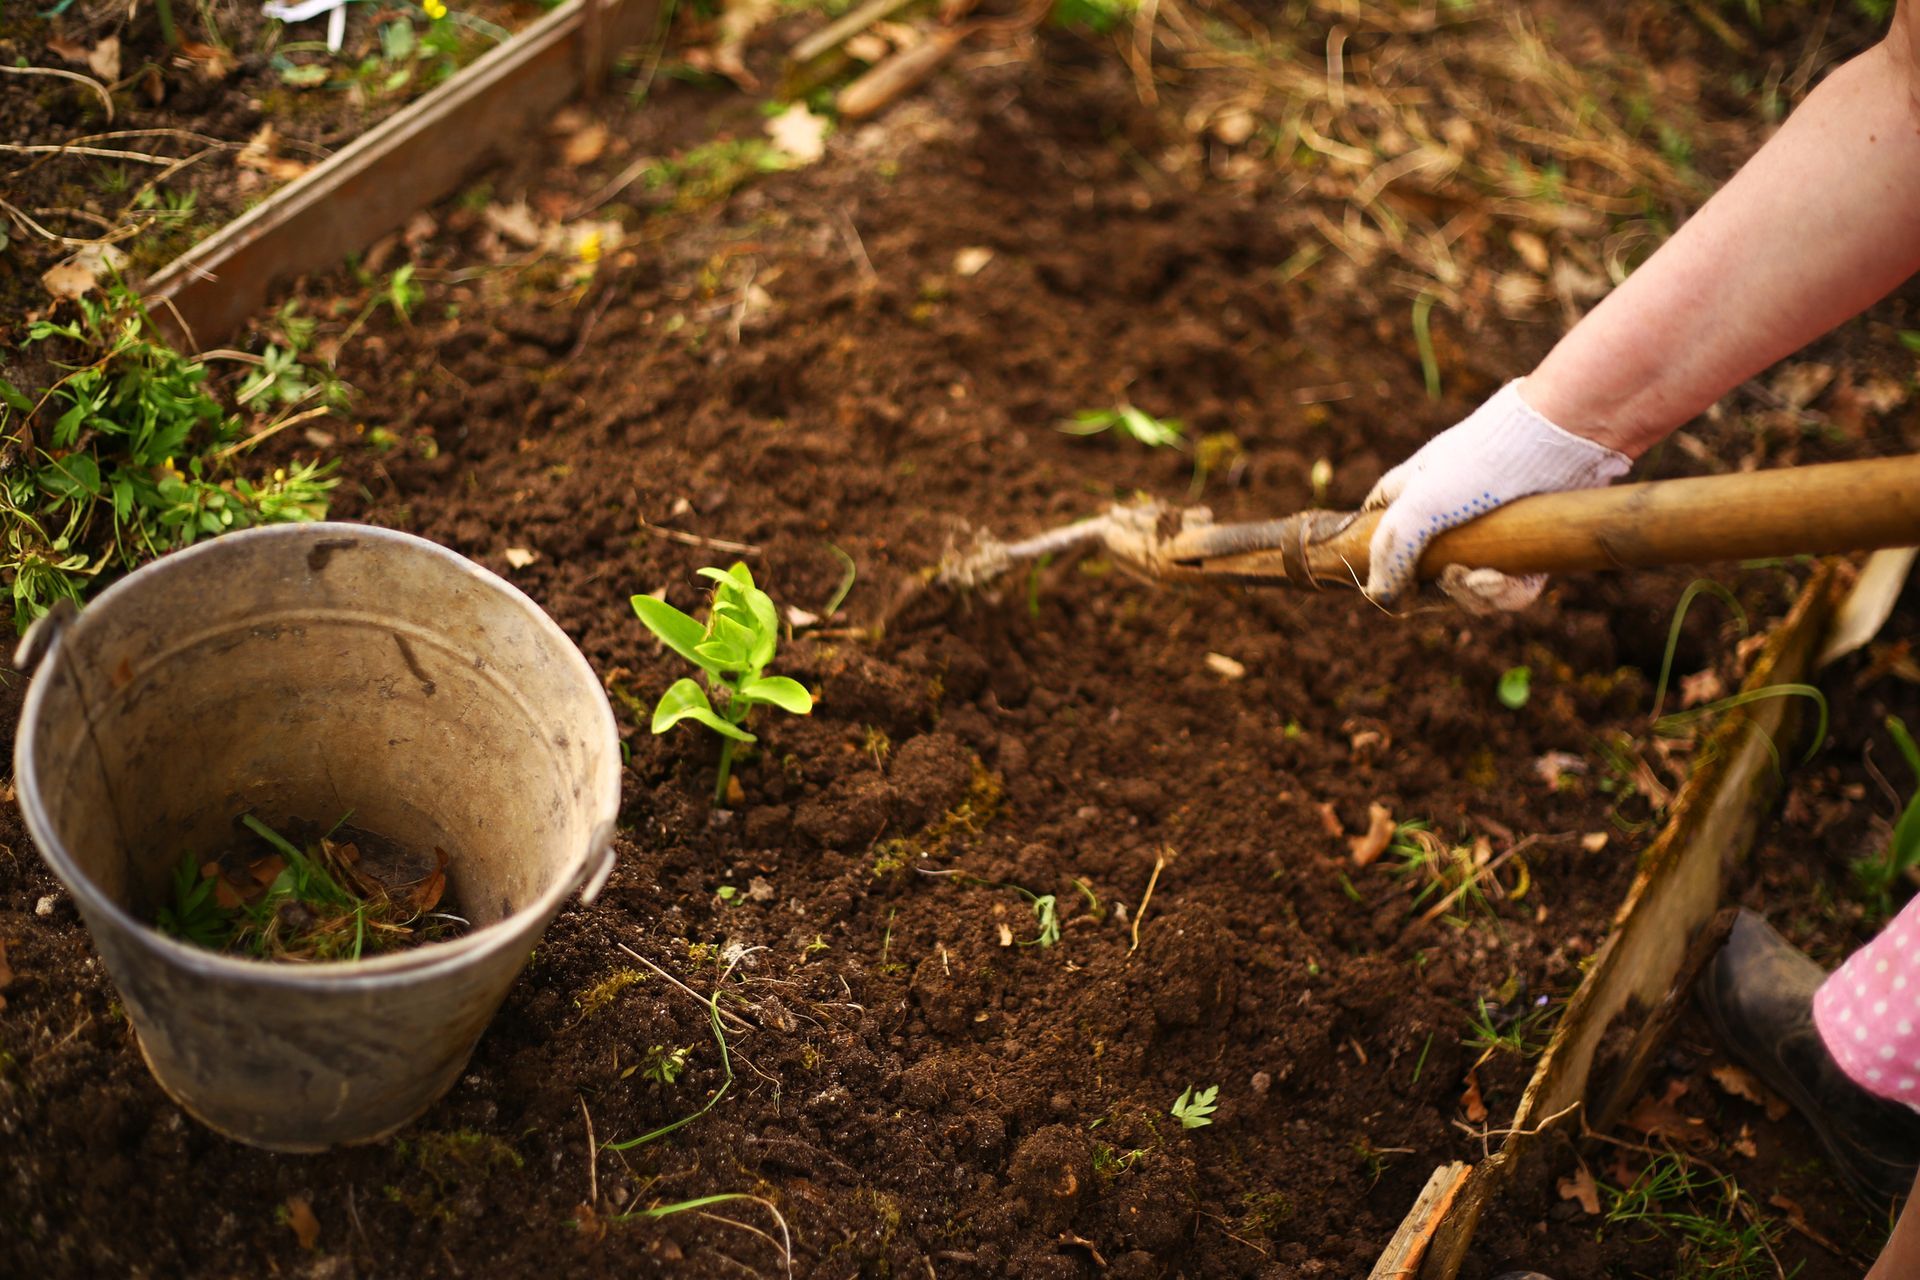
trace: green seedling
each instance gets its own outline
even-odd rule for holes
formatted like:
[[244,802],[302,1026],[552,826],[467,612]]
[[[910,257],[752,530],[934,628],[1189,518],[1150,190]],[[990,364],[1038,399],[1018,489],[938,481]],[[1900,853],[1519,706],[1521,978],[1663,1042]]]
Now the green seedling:
[[1029,899],[1030,906],[1038,925],[1038,935],[1020,945],[1037,945],[1044,948],[1053,946],[1059,941],[1061,934],[1057,913],[1057,903],[1055,895],[1034,895],[1016,886],[1016,890]]
[[1422,292],[1413,304],[1411,322],[1422,369],[1424,385],[1429,400],[1437,403],[1441,398],[1440,372],[1431,333],[1430,316],[1436,298],[1431,294]]
[[633,596],[632,605],[641,621],[671,649],[705,673],[706,689],[690,677],[677,680],[661,697],[652,714],[651,731],[660,735],[686,719],[702,724],[721,736],[722,742],[714,798],[716,804],[724,800],[736,746],[757,740],[745,727],[756,708],[770,705],[800,716],[811,712],[812,696],[796,680],[764,673],[774,656],[778,637],[778,616],[769,595],[757,588],[745,563],[735,563],[728,571],[706,566],[697,572],[715,583],[708,618],[704,625],[666,602],[644,595]]
[[1546,1047],[1550,1029],[1547,1025],[1553,1013],[1551,1003],[1538,1003],[1517,1016],[1503,1021],[1483,996],[1476,997],[1477,1011],[1470,1018],[1467,1038],[1461,1042],[1463,1046],[1485,1054],[1506,1053],[1525,1059],[1537,1057]]
[[[1920,787],[1909,797],[1893,827],[1888,847],[1883,855],[1862,859],[1854,864],[1855,877],[1869,908],[1882,919],[1892,913],[1893,891],[1915,865],[1920,865]],[[1915,779],[1920,784],[1920,749],[1901,717],[1888,715],[1885,726]]]
[[671,1049],[656,1044],[648,1050],[640,1072],[643,1078],[663,1086],[673,1085],[684,1072],[691,1052],[691,1046]]
[[1168,447],[1181,448],[1185,445],[1183,423],[1176,419],[1157,419],[1127,402],[1110,409],[1080,411],[1070,419],[1058,424],[1058,430],[1077,436],[1094,436],[1115,430],[1143,445],[1153,448]]
[[1496,696],[1501,705],[1511,710],[1520,710],[1530,701],[1532,672],[1529,666],[1521,665],[1510,668],[1503,673],[1496,686]]
[[1170,1109],[1170,1114],[1180,1122],[1183,1128],[1194,1129],[1212,1124],[1217,1106],[1215,1102],[1220,1088],[1217,1084],[1202,1090],[1190,1084],[1181,1094]]

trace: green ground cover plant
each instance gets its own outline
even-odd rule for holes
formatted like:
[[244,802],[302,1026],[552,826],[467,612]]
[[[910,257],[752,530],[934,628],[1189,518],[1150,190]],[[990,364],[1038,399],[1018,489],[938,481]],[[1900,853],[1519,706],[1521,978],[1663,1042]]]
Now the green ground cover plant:
[[52,344],[62,375],[36,397],[0,380],[0,433],[9,465],[0,479],[0,576],[9,586],[14,623],[22,629],[61,598],[78,602],[104,576],[212,535],[259,525],[324,518],[334,480],[332,464],[296,463],[250,477],[237,466],[250,444],[277,428],[272,424],[245,436],[243,418],[225,407],[209,387],[207,365],[174,350],[160,335],[134,290],[116,282],[101,299],[81,298],[75,320],[38,320],[28,327],[27,344]]

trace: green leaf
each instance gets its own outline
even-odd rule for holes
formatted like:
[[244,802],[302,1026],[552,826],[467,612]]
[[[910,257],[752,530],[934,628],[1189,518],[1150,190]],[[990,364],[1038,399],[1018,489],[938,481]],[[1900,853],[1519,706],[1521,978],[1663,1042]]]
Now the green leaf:
[[316,87],[326,83],[331,73],[329,68],[323,64],[309,64],[307,65],[291,65],[280,68],[278,75],[282,83],[294,87]]
[[752,703],[773,705],[791,713],[802,715],[810,713],[813,703],[811,695],[799,682],[785,676],[764,676],[742,681],[736,694]]
[[39,472],[41,485],[59,499],[93,498],[100,493],[101,481],[98,465],[90,453],[78,453],[54,461]]
[[647,595],[634,595],[630,601],[638,617],[667,646],[686,660],[704,668],[707,664],[695,651],[705,637],[705,630],[696,620],[666,602]]
[[1509,710],[1517,710],[1525,706],[1530,699],[1531,671],[1528,666],[1521,665],[1510,668],[1501,676],[1496,687],[1496,695],[1499,702]]
[[3,378],[0,378],[0,402],[22,413],[30,413],[34,407],[33,401],[21,392],[15,385]]
[[1898,333],[1899,340],[1909,351],[1920,352],[1920,330],[1903,330]]
[[750,668],[756,671],[763,669],[774,657],[779,631],[778,614],[768,593],[755,588],[747,588],[744,598],[753,616],[755,637],[750,647]]
[[654,711],[650,727],[653,734],[662,734],[684,720],[691,719],[726,737],[747,742],[755,741],[754,735],[728,722],[714,711],[704,690],[694,680],[683,678],[674,683],[661,697]]

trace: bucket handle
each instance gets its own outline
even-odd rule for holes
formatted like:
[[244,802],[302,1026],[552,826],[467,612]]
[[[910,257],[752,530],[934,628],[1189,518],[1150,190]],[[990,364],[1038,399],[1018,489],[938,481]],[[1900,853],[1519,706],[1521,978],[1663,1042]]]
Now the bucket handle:
[[597,826],[591,839],[587,865],[579,892],[579,900],[582,905],[590,905],[605,886],[615,866],[614,825],[608,821]]

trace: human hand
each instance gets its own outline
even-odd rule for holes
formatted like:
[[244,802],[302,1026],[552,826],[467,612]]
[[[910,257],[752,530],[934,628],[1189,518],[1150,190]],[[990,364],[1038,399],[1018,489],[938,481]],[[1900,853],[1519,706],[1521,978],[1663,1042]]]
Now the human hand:
[[[1363,504],[1363,510],[1386,509],[1371,539],[1367,595],[1383,606],[1393,605],[1416,581],[1417,564],[1430,538],[1518,498],[1532,494],[1604,486],[1628,471],[1632,461],[1626,455],[1560,428],[1532,409],[1522,398],[1520,381],[1508,384],[1466,419],[1438,435],[1380,480]],[[1441,590],[1473,612],[1522,609],[1538,597],[1545,575],[1514,577],[1489,569],[1449,565],[1440,578]]]

